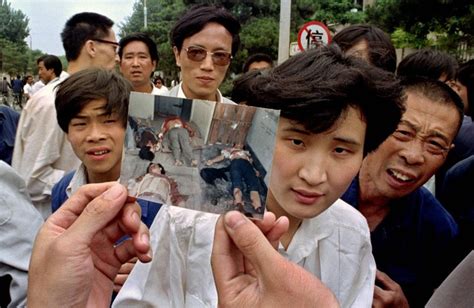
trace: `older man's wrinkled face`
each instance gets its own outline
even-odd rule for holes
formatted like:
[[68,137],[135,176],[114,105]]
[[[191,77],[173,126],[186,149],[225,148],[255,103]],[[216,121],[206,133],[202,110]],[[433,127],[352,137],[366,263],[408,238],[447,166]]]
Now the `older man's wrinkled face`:
[[372,196],[391,198],[400,198],[412,192],[421,186],[432,177],[445,160],[449,150],[453,147],[452,142],[456,134],[458,124],[460,120],[455,106],[444,105],[412,92],[408,90],[406,104],[406,110],[397,129],[375,152],[369,154],[364,160],[359,177],[361,186],[369,190]]

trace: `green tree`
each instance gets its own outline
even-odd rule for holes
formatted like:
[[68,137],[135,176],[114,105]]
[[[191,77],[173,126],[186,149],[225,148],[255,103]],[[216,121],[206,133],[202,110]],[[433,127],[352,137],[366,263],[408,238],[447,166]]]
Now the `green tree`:
[[[474,3],[470,0],[377,0],[373,6],[369,6],[366,11],[368,21],[377,25],[389,33],[395,32],[398,28],[414,36],[416,44],[426,46],[435,45],[439,48],[449,50],[457,47],[458,43],[462,41],[474,46],[473,36],[474,30]],[[435,39],[428,39],[428,35],[433,38]]]

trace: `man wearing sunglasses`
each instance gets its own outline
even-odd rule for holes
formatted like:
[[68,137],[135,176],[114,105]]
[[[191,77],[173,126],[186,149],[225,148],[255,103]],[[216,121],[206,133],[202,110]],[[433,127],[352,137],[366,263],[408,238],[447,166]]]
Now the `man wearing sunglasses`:
[[240,44],[240,23],[224,8],[212,6],[197,6],[192,8],[178,20],[171,31],[171,40],[177,66],[181,69],[182,82],[170,90],[169,96],[179,97],[191,99],[200,99],[228,103],[234,103],[222,96],[218,88],[223,81],[232,59],[236,53]]
[[[54,184],[60,180],[65,173],[78,167],[80,162],[74,153],[69,142],[57,123],[55,106],[56,86],[63,80],[57,80],[51,82],[32,97],[24,108],[19,121],[15,143],[12,165],[25,181],[28,191],[35,206],[46,219],[51,213],[51,191]],[[90,67],[102,67],[110,70],[114,68],[118,58],[116,53],[118,46],[114,31],[112,29],[113,21],[102,15],[95,13],[79,13],[70,18],[67,22],[61,36],[66,57],[69,63],[66,76]]]

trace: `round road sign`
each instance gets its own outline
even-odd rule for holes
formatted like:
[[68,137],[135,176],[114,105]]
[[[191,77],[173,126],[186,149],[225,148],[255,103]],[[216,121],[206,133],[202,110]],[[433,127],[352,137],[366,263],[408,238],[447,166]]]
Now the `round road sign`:
[[317,21],[312,21],[303,25],[300,30],[298,34],[298,45],[301,50],[305,50],[309,49],[314,48],[320,45],[328,45],[331,41],[331,37],[330,32],[326,25],[321,22]]

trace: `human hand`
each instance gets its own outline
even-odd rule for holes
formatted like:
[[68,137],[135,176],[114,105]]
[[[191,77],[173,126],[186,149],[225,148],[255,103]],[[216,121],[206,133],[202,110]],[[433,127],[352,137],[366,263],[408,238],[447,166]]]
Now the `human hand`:
[[339,307],[336,298],[326,286],[316,277],[297,265],[283,258],[274,248],[283,234],[288,230],[288,218],[281,217],[277,221],[272,213],[265,213],[263,221],[258,222],[258,227],[248,219],[238,212],[232,211],[220,217],[216,225],[213,249],[211,259],[211,263],[218,294],[219,307],[228,307]]
[[138,259],[134,257],[121,266],[117,275],[114,280],[114,289],[113,287],[114,292],[118,293],[121,289],[129,275],[133,269]]
[[381,307],[408,308],[409,306],[408,301],[405,296],[399,284],[392,280],[388,275],[381,271],[377,270],[376,275],[376,282],[378,282],[375,286],[374,293],[374,297],[372,307],[377,308]]
[[[82,187],[44,223],[36,238],[30,263],[28,293],[28,307],[56,307],[77,306],[108,307],[110,303],[114,280],[122,264],[136,256],[143,262],[149,262],[152,256],[149,240],[149,231],[140,219],[140,207],[135,203],[127,202],[127,190],[121,185],[114,182],[107,183],[86,185]],[[118,245],[114,244],[125,235],[132,236]]]

